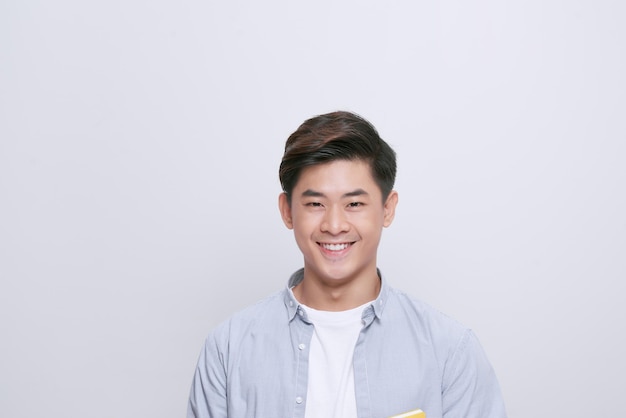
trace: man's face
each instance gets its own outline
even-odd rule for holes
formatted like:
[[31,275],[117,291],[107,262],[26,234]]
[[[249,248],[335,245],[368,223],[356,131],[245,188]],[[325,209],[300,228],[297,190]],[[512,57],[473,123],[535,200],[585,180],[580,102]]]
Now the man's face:
[[376,275],[376,254],[383,227],[389,226],[393,220],[398,194],[393,190],[383,205],[381,191],[372,176],[370,167],[366,162],[358,161],[337,160],[332,162],[305,168],[292,192],[291,206],[285,194],[281,194],[279,203],[283,220],[288,228],[293,229],[296,241],[304,257],[305,279],[319,281],[319,284],[333,287]]

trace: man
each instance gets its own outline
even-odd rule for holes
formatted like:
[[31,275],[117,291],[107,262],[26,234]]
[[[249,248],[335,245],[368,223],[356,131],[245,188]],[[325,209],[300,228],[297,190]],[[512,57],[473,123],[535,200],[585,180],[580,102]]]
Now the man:
[[366,120],[350,112],[334,112],[307,120],[288,138],[279,173],[283,192],[279,197],[279,209],[285,225],[294,231],[296,242],[304,257],[304,267],[292,275],[286,289],[236,314],[209,335],[199,359],[189,398],[188,417],[202,418],[287,417],[326,418],[335,417],[384,418],[413,411],[414,416],[433,418],[504,418],[506,414],[496,377],[477,340],[471,331],[425,304],[389,286],[377,268],[377,250],[383,227],[388,227],[393,221],[399,194],[393,190],[396,172],[395,153]]

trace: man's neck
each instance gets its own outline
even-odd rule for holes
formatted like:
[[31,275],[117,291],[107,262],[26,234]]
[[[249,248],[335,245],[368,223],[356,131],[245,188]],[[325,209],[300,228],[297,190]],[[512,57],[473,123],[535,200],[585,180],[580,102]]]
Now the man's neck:
[[335,285],[331,285],[316,279],[312,278],[305,271],[303,280],[293,288],[294,295],[299,302],[314,309],[326,311],[343,311],[358,307],[377,298],[381,287],[381,282],[377,272],[349,282]]

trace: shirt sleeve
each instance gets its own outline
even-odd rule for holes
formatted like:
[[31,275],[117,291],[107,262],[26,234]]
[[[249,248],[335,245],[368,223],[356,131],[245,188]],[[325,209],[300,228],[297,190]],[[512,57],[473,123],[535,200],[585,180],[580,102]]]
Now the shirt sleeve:
[[227,405],[226,374],[224,364],[224,358],[220,351],[214,333],[206,339],[204,347],[200,354],[192,384],[188,403],[187,418],[227,418]]
[[445,367],[442,386],[443,418],[506,418],[506,413],[500,389],[494,371],[477,339],[471,330],[467,330],[463,335]]

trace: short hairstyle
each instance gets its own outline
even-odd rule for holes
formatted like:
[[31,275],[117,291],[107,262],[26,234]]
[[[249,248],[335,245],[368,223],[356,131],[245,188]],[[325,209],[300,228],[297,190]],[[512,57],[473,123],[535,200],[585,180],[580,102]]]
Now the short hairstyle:
[[373,178],[381,190],[384,203],[394,186],[396,174],[396,155],[392,148],[381,138],[373,125],[362,117],[353,113],[345,111],[336,111],[311,118],[305,121],[286,141],[284,154],[280,165],[279,176],[282,188],[290,203],[292,192],[299,179],[302,170],[307,167],[331,162],[337,160],[360,160],[369,164]]

